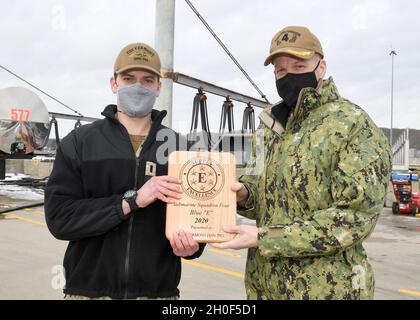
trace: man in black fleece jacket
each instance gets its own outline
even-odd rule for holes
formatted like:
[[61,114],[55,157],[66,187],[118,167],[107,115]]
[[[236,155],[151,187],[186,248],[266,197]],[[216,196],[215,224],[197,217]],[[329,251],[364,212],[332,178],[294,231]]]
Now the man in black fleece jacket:
[[57,239],[70,241],[64,259],[66,283],[64,291],[66,298],[91,299],[177,299],[179,295],[178,285],[181,273],[181,258],[192,259],[199,257],[205,248],[192,239],[192,235],[181,230],[173,234],[169,242],[165,236],[165,211],[167,203],[173,203],[179,199],[182,192],[179,179],[167,176],[167,158],[171,151],[184,149],[178,134],[160,124],[167,113],[152,109],[161,87],[160,60],[155,50],[143,43],[135,43],[127,46],[120,53],[115,63],[111,86],[118,99],[117,105],[109,105],[101,114],[106,118],[76,129],[64,138],[58,147],[54,167],[45,192],[45,211],[48,228]]

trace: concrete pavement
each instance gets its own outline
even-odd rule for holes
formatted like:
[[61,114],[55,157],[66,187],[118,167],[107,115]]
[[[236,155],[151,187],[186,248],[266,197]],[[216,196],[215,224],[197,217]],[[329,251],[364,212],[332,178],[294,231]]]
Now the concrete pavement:
[[[0,299],[63,299],[60,287],[63,283],[61,265],[67,243],[53,238],[46,227],[44,218],[43,207],[38,207],[0,216]],[[376,280],[376,292],[375,299],[420,299],[420,218],[404,216],[393,216],[389,209],[385,209],[372,236],[364,244],[375,270]],[[246,299],[243,281],[246,257],[246,251],[218,250],[208,246],[201,258],[193,261],[184,261],[182,265],[183,271],[180,287],[181,299]],[[13,201],[8,201],[3,196],[1,203],[5,206],[17,204]]]

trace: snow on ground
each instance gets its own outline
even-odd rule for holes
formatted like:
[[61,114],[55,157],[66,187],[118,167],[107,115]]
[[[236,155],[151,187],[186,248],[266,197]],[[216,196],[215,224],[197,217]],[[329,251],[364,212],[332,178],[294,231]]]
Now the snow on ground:
[[44,193],[43,190],[33,188],[17,186],[13,185],[1,185],[0,183],[0,196],[2,196],[13,199],[29,200],[34,201],[43,201],[44,197]]
[[55,157],[41,156],[35,156],[37,157],[33,157],[32,160],[37,160],[47,162],[53,162],[55,159]]
[[[25,178],[30,178],[30,176],[22,174],[19,174],[7,173],[5,178],[4,181],[16,181],[21,180]],[[0,183],[1,185],[1,180]]]
[[[15,185],[3,185],[0,180],[0,196],[2,196],[13,199],[29,200],[34,201],[42,201],[44,198],[44,192],[43,190],[30,187],[19,186]],[[30,176],[22,174],[7,174],[4,181],[7,182],[13,181],[17,181],[21,180],[25,178],[30,178]]]

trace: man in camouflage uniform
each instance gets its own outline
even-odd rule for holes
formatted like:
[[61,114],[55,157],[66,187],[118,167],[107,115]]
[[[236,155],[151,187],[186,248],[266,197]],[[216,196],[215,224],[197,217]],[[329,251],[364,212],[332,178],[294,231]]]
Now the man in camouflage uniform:
[[264,65],[274,64],[278,90],[283,102],[262,112],[260,128],[264,134],[264,169],[257,175],[243,175],[233,189],[237,192],[239,213],[244,216],[256,220],[257,226],[226,226],[225,231],[236,234],[232,241],[214,246],[220,248],[249,248],[247,262],[245,283],[248,299],[374,299],[374,275],[362,243],[372,232],[382,210],[391,172],[391,152],[386,138],[369,117],[360,107],[341,97],[332,79],[322,80],[326,72],[323,50],[319,41],[306,27],[288,27],[276,34],[273,39],[269,56]]

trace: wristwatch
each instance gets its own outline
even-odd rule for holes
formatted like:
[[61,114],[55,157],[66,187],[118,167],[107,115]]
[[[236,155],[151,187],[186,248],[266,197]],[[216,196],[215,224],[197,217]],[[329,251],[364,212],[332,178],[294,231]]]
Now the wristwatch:
[[137,195],[137,191],[135,190],[130,190],[126,192],[125,193],[123,196],[123,200],[126,200],[130,207],[131,211],[132,211],[139,208],[139,207],[136,202]]

